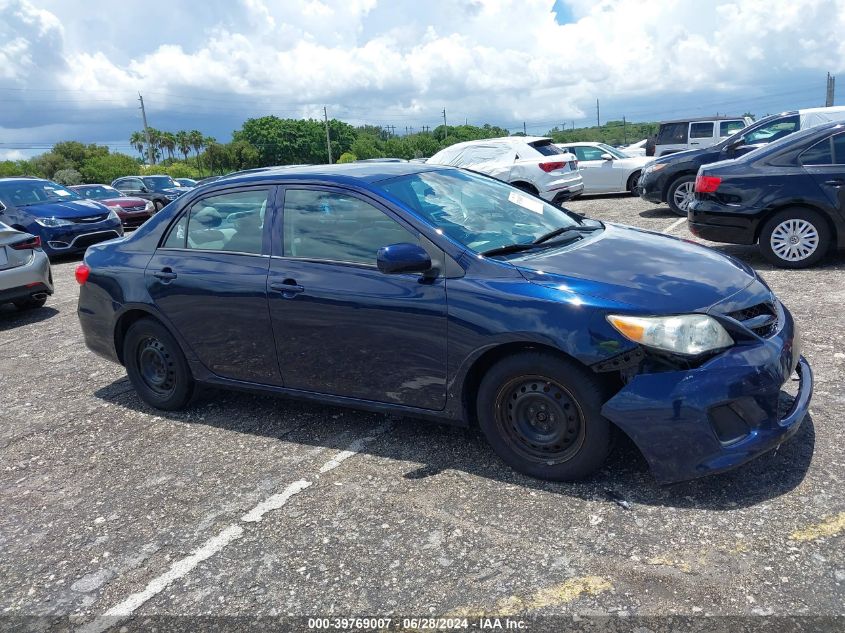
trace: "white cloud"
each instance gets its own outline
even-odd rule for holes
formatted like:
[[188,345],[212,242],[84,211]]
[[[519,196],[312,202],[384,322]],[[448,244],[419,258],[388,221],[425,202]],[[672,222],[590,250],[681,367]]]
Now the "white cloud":
[[[283,116],[317,115],[322,103],[347,120],[435,125],[443,107],[454,117],[508,124],[523,120],[542,123],[592,116],[595,97],[601,97],[608,115],[649,111],[654,116],[676,114],[679,107],[751,108],[774,94],[803,106],[818,104],[823,88],[823,73],[845,69],[845,0],[720,0],[689,2],[678,0],[567,0],[575,23],[557,25],[550,0],[429,0],[291,0],[282,4],[261,0],[241,0],[239,6],[220,0],[203,4],[174,1],[168,16],[152,15],[141,5],[113,13],[112,29],[99,18],[77,19],[106,9],[105,0],[43,0],[38,7],[26,0],[0,0],[0,98],[19,98],[19,112],[0,109],[0,127],[32,129],[40,125],[85,125],[111,119],[136,129],[135,92],[144,91],[159,120],[169,112],[238,118],[270,111]],[[704,103],[683,101],[686,94],[709,95]],[[152,21],[164,24],[160,33],[139,26]],[[32,89],[64,89],[65,93],[39,93]],[[820,87],[813,93],[805,89],[816,79]]]

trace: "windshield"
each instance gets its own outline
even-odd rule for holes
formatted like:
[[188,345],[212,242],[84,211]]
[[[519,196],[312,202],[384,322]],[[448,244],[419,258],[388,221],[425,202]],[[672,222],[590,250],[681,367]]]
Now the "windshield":
[[558,228],[575,227],[579,224],[570,214],[539,199],[498,180],[470,172],[455,170],[439,170],[403,176],[379,182],[379,187],[402,202],[429,224],[459,243],[479,253],[514,244],[528,244]]
[[117,190],[109,186],[101,185],[79,188],[74,189],[77,193],[86,198],[98,200],[123,197],[123,194]]
[[604,151],[610,154],[616,158],[624,159],[625,158],[630,158],[630,156],[619,150],[613,147],[599,142],[598,147]]
[[81,200],[80,196],[59,184],[50,181],[38,180],[23,180],[0,182],[0,201],[9,206],[24,206],[48,202],[76,200]]
[[179,187],[170,176],[152,176],[143,178],[144,185],[149,189],[153,191],[160,191],[164,189]]

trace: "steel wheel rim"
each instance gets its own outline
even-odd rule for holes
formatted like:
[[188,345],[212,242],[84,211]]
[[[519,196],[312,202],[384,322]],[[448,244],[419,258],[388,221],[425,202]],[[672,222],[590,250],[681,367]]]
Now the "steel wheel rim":
[[143,340],[138,347],[137,360],[139,374],[146,387],[160,397],[168,397],[174,392],[176,385],[176,376],[172,360],[165,346],[156,338],[150,337]]
[[673,196],[673,200],[676,206],[683,211],[687,211],[690,203],[692,202],[694,191],[694,183],[691,181],[680,184],[674,191]]
[[538,463],[551,464],[567,462],[580,450],[585,438],[585,424],[583,412],[577,401],[568,390],[557,382],[541,376],[523,376],[512,379],[498,391],[496,403],[496,421],[499,431],[507,438],[511,448],[524,458]]
[[788,219],[777,225],[772,232],[770,238],[770,246],[773,252],[782,260],[793,262],[801,261],[810,257],[815,253],[819,245],[819,235],[817,229],[811,222],[801,219]]

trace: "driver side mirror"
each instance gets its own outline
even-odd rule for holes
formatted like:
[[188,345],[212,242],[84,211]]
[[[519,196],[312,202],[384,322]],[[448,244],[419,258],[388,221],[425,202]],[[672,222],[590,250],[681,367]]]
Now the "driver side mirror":
[[6,207],[1,201],[0,203],[0,214],[3,214],[6,209]]
[[410,243],[398,243],[379,248],[377,255],[377,266],[382,273],[389,274],[412,273],[423,273],[431,270],[432,264],[429,254],[419,245]]
[[142,185],[141,185],[139,189],[140,192],[143,193],[149,193],[149,189],[146,186]]
[[611,154],[607,153],[605,153],[601,155],[601,159],[607,161],[612,161],[614,158]]

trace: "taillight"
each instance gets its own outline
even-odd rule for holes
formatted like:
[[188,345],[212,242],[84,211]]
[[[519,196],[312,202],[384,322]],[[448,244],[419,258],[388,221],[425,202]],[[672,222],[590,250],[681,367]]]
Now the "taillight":
[[554,170],[563,168],[568,164],[563,161],[556,161],[554,162],[542,162],[537,165],[545,172],[548,173]]
[[16,243],[10,245],[11,248],[15,250],[28,250],[42,247],[41,246],[41,239],[39,236],[35,236]]
[[76,280],[80,285],[84,285],[88,278],[90,273],[90,269],[85,263],[78,265],[75,271],[75,276]]
[[712,193],[716,192],[721,182],[721,177],[713,176],[698,175],[695,182],[695,192],[700,193]]

